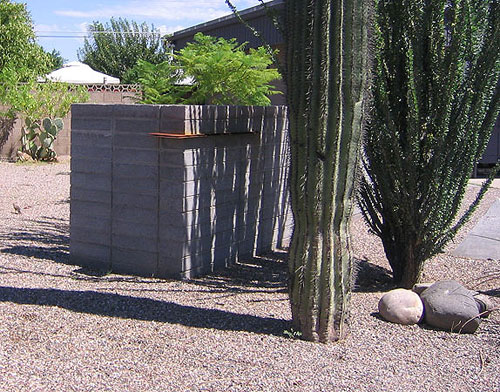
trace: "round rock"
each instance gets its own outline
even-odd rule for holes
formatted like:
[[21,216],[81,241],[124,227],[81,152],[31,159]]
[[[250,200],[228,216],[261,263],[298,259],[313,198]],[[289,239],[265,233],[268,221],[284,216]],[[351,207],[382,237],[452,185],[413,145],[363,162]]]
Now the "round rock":
[[479,326],[480,321],[478,305],[472,292],[457,282],[452,280],[438,281],[422,292],[420,296],[424,305],[425,313],[425,321],[428,325],[451,332],[455,332],[474,333]]
[[416,324],[422,319],[424,307],[420,298],[416,293],[410,290],[402,289],[394,289],[383,295],[379,302],[378,307],[380,315],[386,320],[392,322],[407,325]]

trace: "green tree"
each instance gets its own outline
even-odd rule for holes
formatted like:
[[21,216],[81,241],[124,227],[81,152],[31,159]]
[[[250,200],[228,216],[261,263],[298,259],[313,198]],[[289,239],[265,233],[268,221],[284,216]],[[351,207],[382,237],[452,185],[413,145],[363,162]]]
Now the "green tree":
[[200,104],[224,104],[231,103],[237,105],[270,105],[269,95],[279,93],[268,83],[281,77],[277,69],[269,68],[273,61],[263,46],[245,52],[246,43],[238,44],[235,39],[226,40],[197,33],[194,37],[194,41],[187,44],[185,48],[181,49],[175,57],[184,76],[191,78],[193,82],[192,91],[185,103]]
[[371,231],[381,238],[396,283],[403,287],[410,287],[418,281],[425,261],[442,250],[471,215],[489,185],[485,184],[475,200],[461,217],[457,217],[469,178],[488,141],[491,130],[499,112],[500,20],[498,1],[448,0],[413,0],[393,1],[379,0],[376,19],[377,37],[376,63],[373,89],[374,99],[373,118],[368,128],[364,146],[364,165],[366,169],[361,185],[359,204]]
[[27,80],[34,75],[40,75],[47,71],[50,62],[50,58],[36,42],[36,37],[33,28],[31,17],[26,7],[26,4],[16,3],[9,0],[0,0],[0,71],[7,67],[11,67],[16,70],[22,80]]
[[54,49],[50,52],[46,52],[49,56],[50,60],[50,67],[49,71],[51,71],[62,68],[63,64],[68,60],[64,58],[63,58],[61,54],[58,50]]
[[304,339],[328,343],[344,337],[351,286],[352,257],[349,240],[349,222],[352,210],[353,196],[361,134],[364,124],[370,68],[369,61],[369,31],[372,2],[367,0],[286,0],[285,5],[285,19],[284,34],[287,48],[285,70],[287,92],[291,156],[290,179],[291,205],[295,224],[289,255],[289,291],[294,328],[302,333]]
[[169,48],[157,29],[153,25],[149,26],[145,23],[140,24],[120,18],[116,19],[112,18],[109,23],[93,22],[88,28],[89,38],[85,38],[83,48],[79,48],[78,55],[79,60],[87,64],[94,69],[119,78],[124,83],[136,83],[136,76],[131,70],[140,59],[155,64],[168,60],[169,54]]
[[142,103],[220,104],[247,105],[270,105],[269,95],[278,93],[269,82],[281,78],[277,69],[269,68],[272,62],[272,58],[263,47],[245,52],[245,44],[237,44],[234,39],[230,40],[208,36],[198,33],[192,42],[173,56],[171,60],[156,65],[140,60],[133,70],[138,76],[138,81],[143,85],[143,96]]

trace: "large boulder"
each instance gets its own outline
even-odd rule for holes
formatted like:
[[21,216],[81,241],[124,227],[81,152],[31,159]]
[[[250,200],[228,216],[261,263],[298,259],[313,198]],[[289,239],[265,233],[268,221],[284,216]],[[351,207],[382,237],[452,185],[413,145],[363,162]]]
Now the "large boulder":
[[405,325],[409,325],[418,323],[422,319],[424,307],[419,296],[411,290],[401,289],[394,289],[383,295],[379,302],[378,307],[381,317],[388,321]]
[[479,326],[480,321],[478,305],[472,292],[457,282],[452,280],[438,281],[422,292],[420,296],[424,305],[425,321],[428,325],[451,332],[468,333],[474,333]]

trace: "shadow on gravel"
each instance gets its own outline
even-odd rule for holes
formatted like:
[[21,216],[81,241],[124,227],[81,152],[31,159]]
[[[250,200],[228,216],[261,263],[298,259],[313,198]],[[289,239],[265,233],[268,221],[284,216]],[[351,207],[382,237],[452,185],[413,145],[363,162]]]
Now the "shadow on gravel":
[[254,333],[282,336],[284,331],[290,328],[290,322],[284,319],[268,318],[211,309],[200,308],[146,298],[142,298],[109,293],[101,293],[93,291],[70,291],[54,289],[17,288],[0,286],[0,302],[9,302],[26,305],[50,306],[59,307],[75,312],[127,319],[161,322],[199,328],[211,328],[220,330],[243,331]]
[[366,260],[356,259],[355,258],[353,268],[353,278],[354,282],[353,289],[354,292],[363,292],[367,293],[372,292],[389,291],[397,286],[392,282],[392,273],[387,269],[372,263]]
[[[0,250],[3,254],[4,253],[49,260],[65,264],[69,264],[69,226],[67,221],[47,217],[43,217],[39,220],[32,221],[29,229],[12,231],[8,233],[0,234],[0,242],[11,244],[13,245],[5,247]],[[27,242],[29,245],[22,244]]]

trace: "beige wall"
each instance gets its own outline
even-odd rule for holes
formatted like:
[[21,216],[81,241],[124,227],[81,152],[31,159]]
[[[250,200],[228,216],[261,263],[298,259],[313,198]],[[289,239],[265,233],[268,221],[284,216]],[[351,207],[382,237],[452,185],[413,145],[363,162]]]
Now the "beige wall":
[[[134,87],[125,85],[90,85],[89,90],[90,98],[88,103],[134,103],[134,97],[138,94],[138,89]],[[21,129],[23,123],[21,120],[17,120],[6,141],[0,147],[0,159],[5,160],[15,160],[16,154],[20,147]],[[63,118],[64,124],[63,129],[58,136],[54,144],[57,155],[61,157],[70,155],[71,135],[70,129],[71,125],[71,112]],[[0,144],[5,139],[0,136]],[[4,132],[1,128],[0,132]]]

